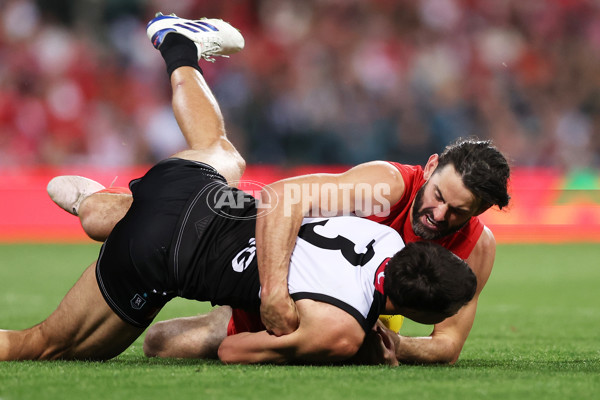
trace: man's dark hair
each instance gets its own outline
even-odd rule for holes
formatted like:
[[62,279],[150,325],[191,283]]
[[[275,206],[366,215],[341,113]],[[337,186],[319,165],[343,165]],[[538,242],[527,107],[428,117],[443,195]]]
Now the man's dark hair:
[[446,147],[439,157],[438,165],[436,171],[440,171],[445,165],[452,164],[457,172],[462,178],[464,184],[481,202],[478,211],[482,212],[495,204],[501,209],[509,203],[510,197],[508,193],[508,182],[510,175],[510,168],[506,159],[498,149],[489,141],[485,141],[469,138],[461,138]]
[[404,307],[419,311],[439,313],[444,314],[448,317],[456,313],[458,309],[471,300],[474,296],[477,284],[476,277],[467,263],[440,245],[432,242],[416,242],[409,243],[390,260],[385,269],[384,291],[395,307],[400,308]]

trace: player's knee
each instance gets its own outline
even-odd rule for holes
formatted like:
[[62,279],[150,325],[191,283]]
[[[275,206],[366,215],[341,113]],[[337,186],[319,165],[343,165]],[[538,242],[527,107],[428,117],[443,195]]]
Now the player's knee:
[[147,357],[192,358],[213,359],[217,357],[217,351],[221,343],[226,336],[226,329],[228,320],[221,321],[221,316],[227,315],[227,310],[223,312],[211,314],[210,318],[202,317],[183,318],[174,320],[159,322],[149,328],[146,334],[143,346],[143,351]]
[[143,348],[144,354],[148,357],[164,357],[165,352],[166,348],[166,342],[168,339],[167,333],[160,322],[159,322],[149,328],[146,334],[143,344]]
[[185,335],[181,335],[168,321],[163,321],[155,324],[149,328],[144,339],[143,348],[144,354],[148,357],[173,358],[201,358],[196,355],[197,349],[193,348],[189,348],[185,339]]
[[106,218],[98,213],[96,210],[97,205],[95,196],[91,196],[86,198],[80,207],[79,212],[79,217],[81,225],[85,233],[92,239],[97,241],[104,242],[110,233],[114,224],[109,225]]
[[237,154],[236,161],[237,165],[237,169],[240,171],[240,175],[243,175],[244,171],[245,173],[246,166],[246,162],[244,158],[238,153]]
[[77,343],[75,338],[63,333],[59,334],[53,331],[47,331],[43,323],[34,328],[38,328],[30,333],[28,343],[26,346],[31,350],[33,350],[31,359],[42,360],[73,359],[72,355]]
[[219,160],[215,162],[217,169],[225,178],[231,184],[240,180],[246,168],[246,161],[237,150],[226,138],[222,138],[220,144],[223,155],[219,155],[219,151],[215,153]]
[[99,222],[94,219],[81,218],[81,225],[85,233],[93,240],[100,242],[104,242],[108,236],[108,234],[104,228]]

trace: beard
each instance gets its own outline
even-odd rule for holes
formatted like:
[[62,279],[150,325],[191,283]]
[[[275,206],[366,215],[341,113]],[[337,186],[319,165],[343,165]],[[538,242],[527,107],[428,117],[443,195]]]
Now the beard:
[[437,229],[431,229],[421,222],[421,218],[427,215],[432,221],[434,218],[432,209],[422,209],[423,203],[423,196],[427,183],[418,190],[414,201],[412,213],[412,227],[415,234],[425,240],[436,240],[452,234],[456,232],[466,225],[469,219],[459,226],[452,227],[445,221],[436,222]]

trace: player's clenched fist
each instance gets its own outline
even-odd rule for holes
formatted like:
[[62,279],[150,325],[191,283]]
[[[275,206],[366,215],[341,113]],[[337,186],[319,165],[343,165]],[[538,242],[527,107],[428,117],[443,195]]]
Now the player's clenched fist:
[[291,333],[297,329],[299,324],[299,319],[297,310],[294,302],[291,298],[288,293],[272,293],[267,296],[261,295],[261,305],[260,309],[261,315],[261,319],[266,328],[269,333],[279,336]]

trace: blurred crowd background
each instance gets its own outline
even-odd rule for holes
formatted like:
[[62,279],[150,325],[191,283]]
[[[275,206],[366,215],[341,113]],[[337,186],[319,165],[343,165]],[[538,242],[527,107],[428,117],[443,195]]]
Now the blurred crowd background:
[[303,164],[354,164],[379,158],[423,165],[429,156],[462,135],[492,139],[515,165],[555,167],[565,171],[600,168],[600,2],[575,0],[220,0],[0,0],[0,166],[74,164],[118,166],[152,163],[185,147],[171,112],[169,87],[162,59],[146,37],[145,26],[157,10],[193,19],[203,16],[222,18],[241,30],[246,39],[246,50],[229,58],[201,64],[225,115],[228,134],[249,163],[288,166]]

